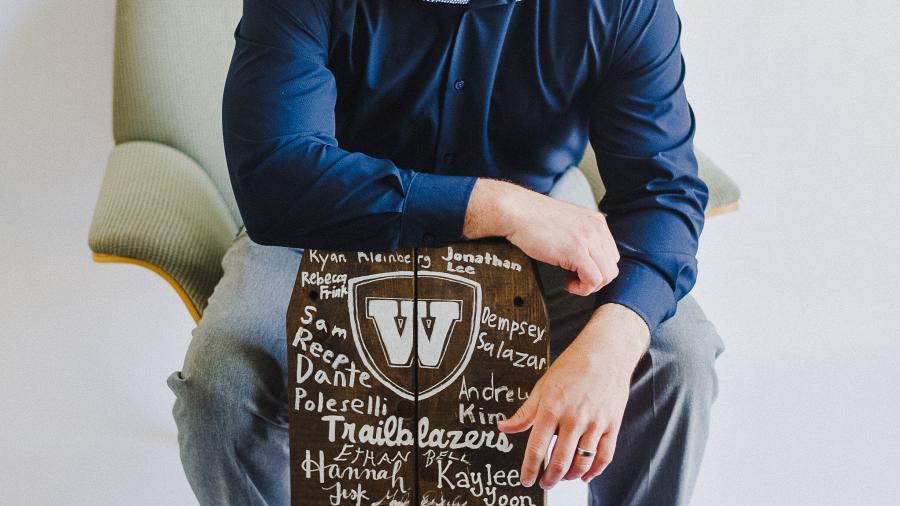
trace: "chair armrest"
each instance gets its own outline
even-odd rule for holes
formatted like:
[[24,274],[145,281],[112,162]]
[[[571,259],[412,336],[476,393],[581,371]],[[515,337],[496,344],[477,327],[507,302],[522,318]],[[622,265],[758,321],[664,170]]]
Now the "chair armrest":
[[704,153],[695,148],[695,155],[698,161],[700,178],[707,184],[709,191],[709,200],[705,211],[707,216],[712,216],[738,210],[740,195],[740,189],[727,173],[716,164]]
[[221,260],[238,231],[224,200],[201,167],[178,150],[154,142],[128,142],[116,146],[110,156],[91,223],[88,242],[96,260],[134,263],[150,268],[167,279],[179,293],[196,321],[206,307],[207,300],[222,274]]
[[[740,196],[740,189],[734,181],[704,153],[695,148],[695,154],[697,158],[700,178],[707,184],[709,191],[709,197],[705,213],[707,217],[713,216],[737,210]],[[597,202],[605,195],[605,189],[599,174],[595,156],[592,147],[588,145],[579,167],[588,179]]]

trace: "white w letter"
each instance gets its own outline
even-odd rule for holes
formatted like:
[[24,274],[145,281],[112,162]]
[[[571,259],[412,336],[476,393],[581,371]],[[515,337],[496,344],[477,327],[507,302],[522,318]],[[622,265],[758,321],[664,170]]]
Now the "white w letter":
[[[420,301],[418,303],[418,347],[419,363],[424,367],[438,367],[442,357],[446,342],[454,324],[461,319],[461,304],[457,301]],[[430,335],[425,327],[424,319],[429,320],[431,328]]]
[[412,318],[412,300],[382,299],[368,299],[366,307],[366,317],[374,320],[375,326],[378,331],[382,341],[388,363],[393,366],[402,366],[409,365],[413,347],[412,332],[413,327],[409,323]]

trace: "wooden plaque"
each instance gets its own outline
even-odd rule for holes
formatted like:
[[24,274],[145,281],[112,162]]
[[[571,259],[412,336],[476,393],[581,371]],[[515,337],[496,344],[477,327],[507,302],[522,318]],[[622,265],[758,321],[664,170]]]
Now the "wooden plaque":
[[546,493],[536,485],[525,489],[518,479],[528,433],[509,435],[498,432],[496,422],[514,414],[549,364],[548,315],[531,259],[508,241],[492,238],[454,244],[446,247],[406,249],[393,252],[372,252],[305,250],[287,315],[287,329],[292,505],[544,505]]

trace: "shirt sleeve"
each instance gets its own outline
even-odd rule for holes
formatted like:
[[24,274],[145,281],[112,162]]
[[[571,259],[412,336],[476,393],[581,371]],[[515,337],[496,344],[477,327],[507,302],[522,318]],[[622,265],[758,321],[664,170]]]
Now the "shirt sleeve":
[[248,234],[256,243],[306,248],[391,251],[403,247],[440,246],[461,240],[466,208],[476,177],[441,175],[401,168],[391,161],[341,149],[335,137],[336,81],[327,64],[331,9],[323,0],[244,0],[243,16],[234,32],[235,47],[224,89],[222,117],[225,151],[233,192]]
[[620,253],[619,275],[595,294],[597,307],[609,301],[627,306],[643,318],[652,332],[675,312],[676,302],[689,292],[696,280],[698,240],[704,224],[704,211],[708,198],[708,188],[698,176],[698,166],[693,150],[695,117],[686,97],[684,86],[685,65],[680,49],[681,23],[672,0],[632,0],[617,3],[622,8],[605,70],[591,97],[589,137],[606,190],[598,208],[604,212]]

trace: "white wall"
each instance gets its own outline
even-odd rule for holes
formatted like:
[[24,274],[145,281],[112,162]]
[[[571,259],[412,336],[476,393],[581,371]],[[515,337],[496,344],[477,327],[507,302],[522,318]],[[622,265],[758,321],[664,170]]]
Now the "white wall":
[[[728,344],[720,363],[721,387],[707,456],[695,499],[695,504],[891,504],[900,496],[900,415],[898,401],[900,234],[898,218],[900,85],[900,4],[889,0],[760,2],[680,0],[689,95],[698,119],[697,143],[731,172],[744,191],[741,212],[709,220],[703,237],[700,280],[694,292]],[[0,417],[0,504],[193,504],[179,464],[166,374],[180,368],[193,324],[174,293],[152,273],[133,267],[92,264],[85,239],[111,139],[112,0],[0,0],[0,314],[0,380],[3,386]],[[553,504],[569,504],[583,492],[576,484],[552,494]]]
[[893,1],[840,2],[829,0],[758,1],[681,1],[689,90],[699,120],[697,143],[734,174],[745,192],[740,213],[708,221],[700,258],[701,278],[695,292],[728,344],[721,360],[722,393],[696,502],[700,504],[897,504],[900,488],[897,473],[900,456],[900,341],[900,253],[900,207],[896,191],[900,190],[900,4]]

